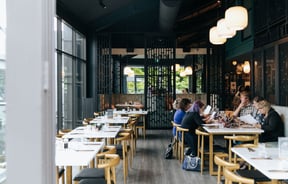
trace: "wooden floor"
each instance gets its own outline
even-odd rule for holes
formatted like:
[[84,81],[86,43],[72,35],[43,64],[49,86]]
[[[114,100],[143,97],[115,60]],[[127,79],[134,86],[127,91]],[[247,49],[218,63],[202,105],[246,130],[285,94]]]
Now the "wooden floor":
[[[205,170],[202,175],[198,172],[194,172],[182,170],[181,165],[178,160],[174,159],[168,160],[164,158],[165,150],[170,141],[172,133],[171,130],[146,130],[146,141],[141,136],[137,141],[137,149],[136,154],[134,158],[132,168],[129,168],[129,175],[127,180],[127,184],[174,184],[178,183],[182,184],[191,183],[197,184],[202,183],[216,183],[216,176],[210,176],[208,172],[208,165],[205,166]],[[124,184],[123,178],[122,161],[117,168],[117,184]]]

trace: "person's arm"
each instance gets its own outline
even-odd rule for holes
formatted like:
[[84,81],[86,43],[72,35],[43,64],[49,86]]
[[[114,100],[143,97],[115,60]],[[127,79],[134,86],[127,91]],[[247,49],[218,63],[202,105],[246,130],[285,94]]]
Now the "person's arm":
[[240,103],[236,110],[233,112],[233,116],[236,117],[238,117],[241,110],[244,105],[243,103]]

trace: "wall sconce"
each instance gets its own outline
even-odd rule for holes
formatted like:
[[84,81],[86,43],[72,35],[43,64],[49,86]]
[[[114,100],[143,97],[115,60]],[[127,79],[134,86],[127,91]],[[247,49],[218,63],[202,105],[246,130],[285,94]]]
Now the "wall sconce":
[[192,75],[193,73],[192,67],[190,66],[186,66],[184,71],[186,75]]
[[249,61],[245,61],[243,65],[243,72],[247,74],[250,73],[250,65]]
[[237,61],[235,59],[233,62],[232,60],[232,65],[235,66],[237,65]]

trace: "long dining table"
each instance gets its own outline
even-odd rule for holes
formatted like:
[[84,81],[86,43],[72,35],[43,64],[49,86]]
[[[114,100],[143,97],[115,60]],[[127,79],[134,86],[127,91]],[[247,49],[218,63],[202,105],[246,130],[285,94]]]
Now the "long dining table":
[[59,167],[63,166],[65,167],[66,179],[66,184],[72,184],[72,167],[77,166],[88,166],[91,164],[92,168],[94,165],[94,159],[97,153],[103,148],[104,144],[104,142],[73,142],[73,141],[68,143],[68,148],[64,149],[63,142],[59,141],[56,140],[55,162],[56,166],[60,166]]
[[82,138],[91,139],[105,139],[105,144],[109,144],[109,140],[115,138],[121,129],[121,126],[111,126],[107,124],[104,124],[100,130],[96,129],[95,126],[89,126],[91,125],[85,126],[81,126],[74,129],[70,132],[64,135],[63,138],[74,139],[84,139]]
[[266,147],[265,150],[265,154],[263,154],[263,148],[257,147],[252,149],[242,148],[232,148],[231,150],[240,157],[256,169],[258,170],[270,179],[271,179],[271,183],[276,184],[277,184],[279,180],[287,180],[288,178],[288,160],[286,160],[279,158],[278,154],[279,152],[278,147]]
[[214,171],[214,163],[213,158],[214,154],[213,149],[214,136],[219,135],[224,135],[222,136],[229,135],[258,135],[262,133],[263,133],[263,131],[262,129],[254,128],[247,128],[241,127],[233,128],[229,128],[217,126],[209,126],[209,124],[206,125],[208,126],[203,126],[203,127],[207,132],[209,135],[209,171],[210,175],[217,175],[217,171]]

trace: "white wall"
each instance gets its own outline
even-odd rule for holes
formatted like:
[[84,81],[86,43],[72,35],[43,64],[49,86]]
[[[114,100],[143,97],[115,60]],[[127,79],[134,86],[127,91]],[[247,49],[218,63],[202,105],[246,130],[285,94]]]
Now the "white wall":
[[273,105],[272,107],[278,112],[282,119],[284,123],[284,134],[287,138],[288,134],[288,107],[286,106],[279,106]]
[[7,117],[6,141],[7,169],[8,173],[7,178],[7,183],[12,184],[24,183],[47,184],[55,183],[55,173],[54,143],[53,139],[55,134],[53,130],[55,130],[53,103],[53,79],[52,70],[54,62],[53,33],[53,20],[55,8],[55,0],[7,0],[7,73],[6,77]]

